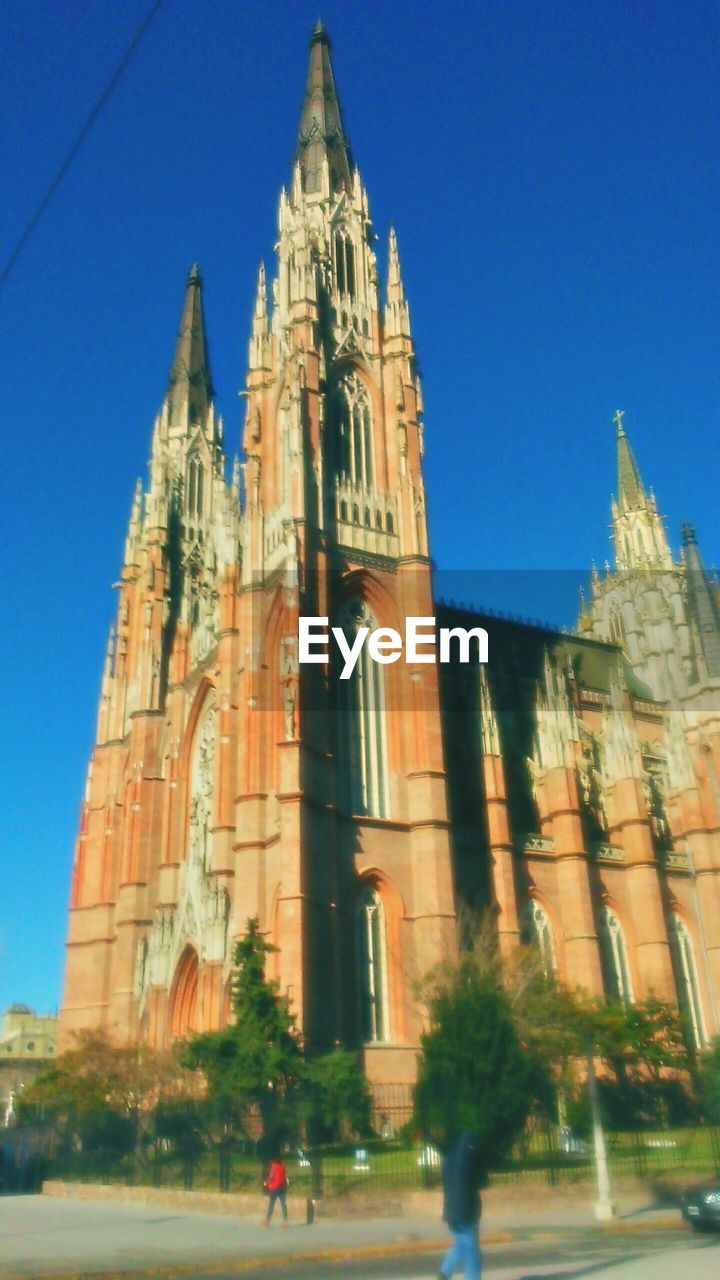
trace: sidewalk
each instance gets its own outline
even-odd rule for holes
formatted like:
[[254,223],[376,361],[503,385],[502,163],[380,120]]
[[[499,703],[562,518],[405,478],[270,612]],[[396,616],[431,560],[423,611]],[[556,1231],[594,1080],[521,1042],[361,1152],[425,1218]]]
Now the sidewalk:
[[[197,1212],[178,1207],[30,1196],[0,1199],[0,1276],[61,1276],[104,1271],[185,1267],[189,1276],[201,1265],[269,1259],[377,1255],[446,1248],[448,1236],[438,1218],[323,1219],[310,1226],[294,1221],[285,1231],[276,1219],[269,1231],[260,1224],[261,1201],[255,1218],[241,1218]],[[663,1230],[681,1223],[677,1209],[650,1207],[632,1201],[621,1204],[619,1219],[607,1225],[595,1222],[591,1203],[555,1209],[487,1213],[482,1232],[486,1243],[501,1243],[559,1233],[592,1230],[602,1231]]]

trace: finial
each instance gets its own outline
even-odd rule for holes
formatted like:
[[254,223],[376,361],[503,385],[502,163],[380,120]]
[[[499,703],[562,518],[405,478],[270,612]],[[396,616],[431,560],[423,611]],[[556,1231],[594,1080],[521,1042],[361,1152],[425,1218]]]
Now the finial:
[[267,300],[266,277],[264,261],[262,259],[259,266],[255,305],[255,317],[259,320],[265,320],[267,313]]
[[623,419],[625,415],[625,411],[617,409],[612,420],[616,427],[618,435],[624,434]]
[[330,47],[330,41],[321,18],[319,16],[312,31],[310,39],[310,46],[316,43],[323,43]]
[[682,526],[682,540],[685,545],[693,544],[697,544],[697,539],[694,527],[690,522],[684,522]]
[[201,285],[202,281],[198,264],[194,263],[191,267],[188,273],[187,280],[187,284]]

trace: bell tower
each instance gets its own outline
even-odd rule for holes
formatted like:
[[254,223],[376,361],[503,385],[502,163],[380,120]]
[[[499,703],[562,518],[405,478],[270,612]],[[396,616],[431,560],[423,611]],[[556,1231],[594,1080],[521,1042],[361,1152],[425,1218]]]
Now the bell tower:
[[244,394],[245,508],[240,603],[246,658],[239,701],[244,782],[237,803],[237,894],[279,947],[277,973],[311,1042],[363,1045],[370,1079],[412,1079],[420,1028],[410,993],[412,985],[452,943],[454,907],[438,685],[435,666],[382,666],[364,659],[348,685],[338,681],[336,670],[298,666],[299,615],[321,616],[352,634],[359,625],[404,627],[404,617],[434,615],[423,480],[422,399],[395,232],[390,231],[384,301],[367,196],[347,138],[331,65],[329,36],[319,22],[311,35],[309,68],[291,177],[279,201],[277,257],[273,273],[259,267]]

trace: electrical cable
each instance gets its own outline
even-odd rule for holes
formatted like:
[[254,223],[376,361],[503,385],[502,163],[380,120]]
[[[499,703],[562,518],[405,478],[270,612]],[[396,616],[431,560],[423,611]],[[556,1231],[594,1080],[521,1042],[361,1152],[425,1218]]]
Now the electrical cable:
[[0,289],[4,286],[26,245],[99,116],[113,94],[134,54],[138,48],[164,0],[154,0],[105,89],[98,99],[64,158],[11,252],[0,277]]

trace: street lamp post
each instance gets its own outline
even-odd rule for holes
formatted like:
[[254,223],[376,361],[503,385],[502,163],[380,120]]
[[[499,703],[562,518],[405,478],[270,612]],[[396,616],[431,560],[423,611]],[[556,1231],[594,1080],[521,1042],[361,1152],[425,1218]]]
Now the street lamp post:
[[616,1208],[612,1201],[607,1153],[599,1103],[592,1047],[590,1046],[587,1052],[588,1085],[592,1116],[595,1167],[598,1197],[594,1207],[596,1217],[600,1220],[607,1221],[615,1215]]

